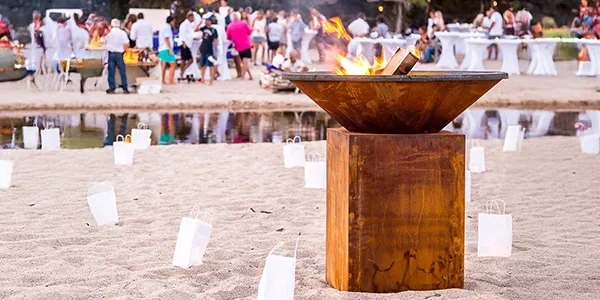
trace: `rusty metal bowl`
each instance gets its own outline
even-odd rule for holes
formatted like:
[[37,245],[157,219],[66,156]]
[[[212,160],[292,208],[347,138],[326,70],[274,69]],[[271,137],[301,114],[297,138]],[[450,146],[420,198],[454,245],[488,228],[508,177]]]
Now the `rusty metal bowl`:
[[406,75],[395,75],[391,76],[381,75],[368,76],[348,75],[338,75],[322,72],[284,73],[283,78],[291,81],[318,105],[348,130],[361,133],[406,134],[437,133],[499,82],[509,77],[506,73],[500,72],[427,71],[414,71]]

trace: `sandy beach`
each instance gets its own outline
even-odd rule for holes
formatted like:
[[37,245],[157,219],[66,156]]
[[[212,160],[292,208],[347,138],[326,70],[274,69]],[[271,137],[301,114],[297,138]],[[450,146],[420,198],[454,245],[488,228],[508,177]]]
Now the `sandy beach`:
[[[600,263],[600,208],[597,204],[600,161],[597,156],[581,154],[578,138],[548,137],[526,140],[521,153],[503,153],[501,140],[482,141],[486,149],[488,173],[473,175],[473,202],[466,204],[465,289],[381,294],[342,293],[328,287],[325,281],[325,191],[303,189],[303,169],[287,169],[283,168],[282,145],[270,144],[179,146],[155,147],[137,153],[132,167],[114,166],[111,148],[100,149],[47,151],[2,151],[0,158],[14,160],[13,187],[0,193],[0,299],[255,299],[266,256],[272,247],[283,240],[287,254],[291,254],[296,237],[301,233],[296,272],[296,299],[346,299],[350,300],[397,299],[599,299],[600,283],[597,267]],[[180,219],[196,205],[216,213],[213,233],[202,265],[186,270],[171,266]],[[508,213],[512,214],[514,231],[513,252],[510,258],[477,258],[477,214],[484,211],[486,200],[506,200]],[[88,182],[110,180],[115,188],[120,221],[118,226],[96,227],[86,200]],[[306,143],[307,152],[325,153],[325,142]]]
[[[320,109],[306,95],[290,93],[272,93],[259,87],[258,78],[264,67],[253,67],[254,80],[235,80],[224,82],[217,81],[214,86],[183,83],[165,87],[160,95],[106,95],[104,91],[106,84],[101,84],[98,88],[94,88],[95,79],[86,81],[86,94],[79,93],[79,74],[72,74],[73,84],[68,91],[61,92],[51,91],[45,92],[35,88],[28,89],[25,79],[18,82],[0,83],[0,114],[18,113],[36,111],[50,112],[54,111],[108,111],[117,112],[154,110],[155,111],[204,111],[293,110],[316,110]],[[495,108],[546,109],[550,110],[565,109],[600,109],[600,93],[595,90],[600,86],[597,78],[576,77],[577,61],[556,62],[559,75],[554,77],[548,76],[514,76],[500,83],[480,99],[474,106],[480,108]],[[486,70],[499,70],[502,65],[500,61],[485,61]],[[427,70],[436,69],[435,64],[419,64],[416,70]],[[330,65],[313,65],[316,70],[332,70]],[[524,73],[530,61],[520,60],[520,68]]]

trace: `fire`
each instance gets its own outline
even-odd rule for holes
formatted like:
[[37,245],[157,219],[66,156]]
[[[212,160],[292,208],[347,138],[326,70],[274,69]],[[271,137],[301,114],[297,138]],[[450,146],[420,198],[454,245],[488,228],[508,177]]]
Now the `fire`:
[[349,41],[353,39],[352,38],[346,31],[341,19],[339,17],[335,17],[328,20],[324,20],[321,25],[322,25],[323,29],[326,33],[335,33],[338,39],[345,39]]
[[357,50],[357,57],[349,59],[340,54],[336,57],[339,67],[334,69],[334,72],[338,75],[376,75],[378,70],[382,69],[386,66],[388,62],[382,55],[374,58],[374,62],[375,63],[371,64],[367,57],[361,54],[361,50],[360,46]]

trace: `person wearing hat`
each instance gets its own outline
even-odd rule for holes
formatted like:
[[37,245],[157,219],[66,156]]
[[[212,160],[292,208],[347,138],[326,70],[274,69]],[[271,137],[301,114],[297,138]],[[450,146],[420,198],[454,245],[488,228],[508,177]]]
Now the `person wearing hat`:
[[124,64],[123,54],[129,46],[129,39],[126,33],[120,28],[121,22],[117,19],[113,19],[111,22],[111,30],[106,36],[106,49],[108,52],[108,78],[109,88],[106,92],[109,94],[114,94],[116,89],[115,78],[115,67],[118,67],[120,73],[122,86],[125,94],[129,94],[127,82],[125,63]]
[[169,73],[170,79],[168,84],[174,84],[174,77],[176,66],[176,59],[173,48],[174,45],[173,32],[172,30],[175,25],[175,20],[172,16],[168,16],[166,20],[166,24],[159,34],[159,46],[158,51],[159,57],[162,62],[162,80],[163,84],[167,84],[166,79],[166,73],[167,63],[169,66]]

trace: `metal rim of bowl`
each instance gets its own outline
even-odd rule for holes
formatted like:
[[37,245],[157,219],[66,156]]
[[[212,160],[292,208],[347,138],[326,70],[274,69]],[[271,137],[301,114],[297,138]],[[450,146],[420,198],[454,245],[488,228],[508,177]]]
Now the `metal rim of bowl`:
[[425,82],[461,81],[497,81],[508,78],[508,74],[503,72],[485,71],[429,71],[423,70],[421,71],[413,71],[406,75],[337,75],[330,72],[310,72],[288,73],[283,73],[283,79],[294,81],[336,82]]

